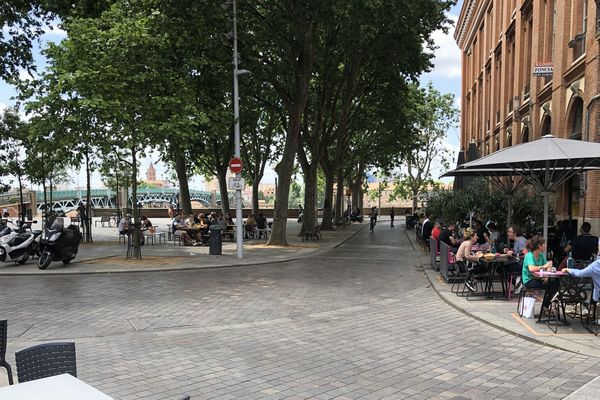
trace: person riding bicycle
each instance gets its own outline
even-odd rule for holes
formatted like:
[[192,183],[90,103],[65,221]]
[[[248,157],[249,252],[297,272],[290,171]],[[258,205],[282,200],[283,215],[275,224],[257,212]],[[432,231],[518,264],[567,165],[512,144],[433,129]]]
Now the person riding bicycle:
[[373,231],[377,220],[378,214],[378,212],[377,207],[373,206],[369,215],[370,219],[370,230]]

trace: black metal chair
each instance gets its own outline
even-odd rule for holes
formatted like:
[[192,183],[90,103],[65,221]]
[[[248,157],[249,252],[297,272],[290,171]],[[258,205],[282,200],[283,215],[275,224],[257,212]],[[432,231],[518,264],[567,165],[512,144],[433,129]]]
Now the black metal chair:
[[15,354],[17,370],[17,374],[19,382],[24,382],[67,373],[77,378],[75,344],[70,342],[62,342],[60,343],[50,343],[37,345],[21,350]]
[[184,395],[179,399],[182,400],[190,400],[191,397],[188,395]]
[[7,371],[9,385],[13,385],[13,380],[12,371],[11,367],[6,360],[5,355],[6,357],[7,339],[7,320],[0,320],[0,366],[4,367]]

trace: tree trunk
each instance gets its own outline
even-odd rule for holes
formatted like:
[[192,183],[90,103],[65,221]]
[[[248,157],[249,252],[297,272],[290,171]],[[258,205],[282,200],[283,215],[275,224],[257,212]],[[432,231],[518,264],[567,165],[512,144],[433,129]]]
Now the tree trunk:
[[178,180],[179,186],[179,200],[184,214],[192,214],[192,209],[189,191],[188,179],[186,165],[183,151],[178,147],[177,147],[175,151],[175,162],[176,172]]
[[256,216],[258,215],[259,211],[259,201],[258,197],[259,191],[259,185],[261,178],[255,175],[252,187],[252,213]]
[[18,176],[19,190],[20,201],[21,217],[21,223],[24,223],[26,211],[24,202],[22,186],[22,178],[21,174],[20,169],[18,169],[17,176]]
[[413,192],[412,205],[412,211],[413,215],[418,206],[418,198],[417,200],[418,191],[417,193]]
[[333,221],[333,208],[334,186],[334,176],[333,171],[324,170],[325,178],[325,195],[323,211],[323,215],[321,225],[321,230],[334,230]]
[[116,182],[116,189],[115,206],[117,214],[117,224],[120,219],[121,219],[122,215],[120,208],[119,199],[119,186],[118,173],[118,169],[115,174]]
[[83,222],[86,233],[86,243],[93,243],[92,233],[91,228],[91,216],[92,218],[91,211],[91,173],[89,161],[89,154],[86,154],[86,183],[87,187],[86,194],[86,217]]
[[[227,172],[227,166],[223,167],[219,166],[217,169],[217,177],[219,185],[219,190],[221,197],[221,208],[223,215],[224,215],[230,212],[230,206],[228,196],[226,176]],[[236,225],[238,222],[236,220]]]
[[[137,194],[137,152],[134,146],[131,150],[132,160],[132,181],[131,185],[132,189],[132,199],[133,221],[134,228],[133,237],[133,253],[130,258],[140,259],[142,258],[141,249],[141,228],[139,220],[139,214]],[[128,247],[128,256],[130,255]]]
[[304,213],[300,236],[303,236],[305,232],[312,232],[314,228],[318,223],[316,211],[317,206],[316,203],[317,183],[318,165],[315,161],[304,170],[304,181],[305,185],[304,200]]
[[336,196],[335,219],[335,224],[338,225],[341,223],[341,217],[343,212],[344,206],[344,173],[343,168],[339,167],[337,173],[337,181]]

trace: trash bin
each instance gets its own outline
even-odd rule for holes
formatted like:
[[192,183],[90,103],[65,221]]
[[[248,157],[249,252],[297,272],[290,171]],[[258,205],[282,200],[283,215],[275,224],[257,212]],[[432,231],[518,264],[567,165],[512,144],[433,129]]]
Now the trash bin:
[[209,255],[222,255],[222,229],[218,228],[211,227],[209,233]]

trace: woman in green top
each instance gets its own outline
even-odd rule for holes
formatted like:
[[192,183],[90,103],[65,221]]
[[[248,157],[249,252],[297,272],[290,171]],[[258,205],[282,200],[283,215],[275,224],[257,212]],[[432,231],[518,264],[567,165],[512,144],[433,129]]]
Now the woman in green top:
[[545,302],[541,305],[545,307],[549,305],[546,299],[551,299],[553,294],[558,290],[559,283],[558,279],[554,279],[549,282],[543,282],[547,280],[535,279],[533,276],[533,272],[537,272],[552,269],[552,261],[547,261],[545,255],[546,245],[545,238],[537,236],[531,239],[528,244],[528,248],[529,252],[526,254],[523,262],[522,275],[522,280],[525,287],[536,289],[545,288],[547,292],[544,298]]

